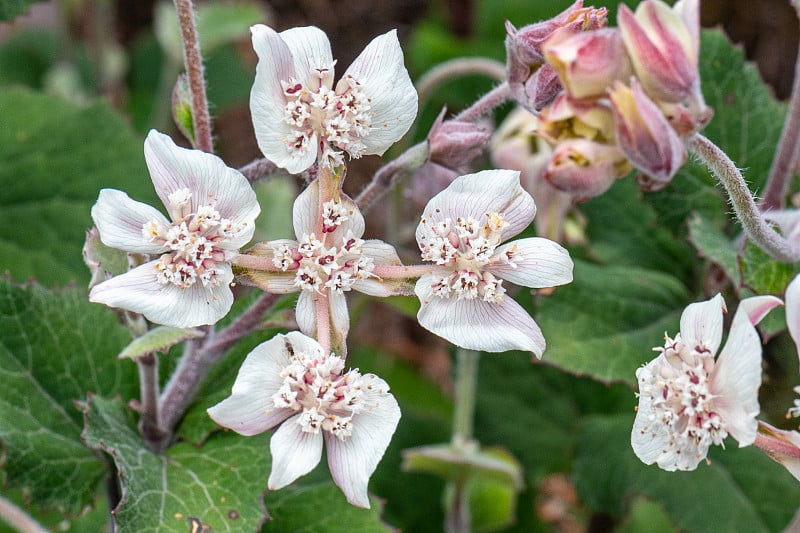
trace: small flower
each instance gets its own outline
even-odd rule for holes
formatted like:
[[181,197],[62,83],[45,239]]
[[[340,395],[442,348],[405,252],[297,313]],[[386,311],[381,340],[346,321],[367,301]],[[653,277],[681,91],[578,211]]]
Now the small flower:
[[418,279],[415,291],[421,302],[418,319],[422,326],[456,345],[469,349],[496,352],[514,349],[529,350],[540,358],[545,348],[545,340],[538,326],[522,307],[505,294],[504,281],[535,288],[551,287],[571,282],[573,264],[567,251],[555,242],[541,238],[522,239],[506,244],[501,243],[525,229],[534,218],[536,209],[532,197],[520,187],[518,171],[491,170],[459,177],[451,185],[428,202],[416,232],[416,238],[424,260],[434,263],[433,270]]
[[212,154],[177,147],[168,136],[151,130],[144,143],[145,158],[155,189],[168,211],[170,220],[151,206],[132,200],[124,192],[103,188],[91,213],[104,245],[133,253],[148,254],[158,258],[93,287],[90,293],[90,301],[139,313],[154,322],[175,327],[191,327],[215,323],[229,311],[234,298],[229,285],[233,278],[230,261],[253,236],[254,222],[260,211],[255,194],[245,177]]
[[754,326],[781,300],[771,296],[760,296],[742,300],[735,315],[725,347],[715,360],[722,338],[724,302],[719,294],[710,300],[689,305],[681,316],[680,332],[674,339],[667,337],[664,347],[655,348],[661,355],[636,371],[639,388],[639,405],[631,436],[631,444],[636,455],[646,464],[656,463],[664,470],[694,470],[706,455],[711,444],[721,445],[729,434],[739,442],[740,448],[755,442],[758,424],[756,418],[759,411],[758,391],[761,381],[761,342]]
[[357,58],[334,87],[333,82],[335,63],[327,36],[317,27],[295,28],[278,33],[263,24],[251,27],[253,45],[259,60],[250,102],[255,131],[259,146],[266,157],[291,173],[301,173],[318,160],[325,166],[340,166],[344,161],[343,152],[354,158],[369,154],[382,154],[406,133],[417,113],[417,94],[403,64],[403,55],[394,30],[374,39]]
[[646,95],[637,81],[632,78],[630,87],[618,82],[609,93],[616,122],[616,139],[619,146],[631,162],[648,176],[649,190],[657,190],[667,185],[685,162],[687,153],[683,142],[656,104]]
[[268,482],[269,490],[281,489],[311,471],[320,462],[323,440],[327,449],[327,460],[334,481],[353,505],[369,509],[368,480],[386,450],[400,418],[400,409],[386,382],[371,373],[363,375],[357,370],[344,371],[344,359],[332,354],[326,354],[316,341],[296,331],[276,337],[256,347],[246,358],[233,385],[231,396],[207,410],[211,418],[221,425],[248,437],[281,425],[273,434],[270,444],[272,467]]
[[282,293],[300,292],[297,305],[296,318],[301,331],[308,335],[315,335],[317,330],[317,316],[314,306],[314,295],[326,295],[330,308],[330,316],[334,330],[344,338],[349,330],[349,314],[344,293],[353,289],[366,294],[382,297],[410,292],[403,281],[380,279],[371,273],[376,265],[401,265],[400,259],[392,246],[380,240],[363,240],[365,225],[364,219],[354,201],[341,192],[338,199],[325,202],[320,214],[319,197],[319,181],[315,180],[296,199],[293,210],[293,221],[296,240],[283,239],[257,244],[246,254],[271,259],[271,269],[248,269],[241,273],[242,281],[251,283],[269,292]]

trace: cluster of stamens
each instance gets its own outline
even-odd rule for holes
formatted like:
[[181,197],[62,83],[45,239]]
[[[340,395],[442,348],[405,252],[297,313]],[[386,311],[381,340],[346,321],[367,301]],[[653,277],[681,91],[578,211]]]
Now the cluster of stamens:
[[692,347],[685,345],[678,334],[674,340],[667,337],[665,347],[654,348],[663,355],[659,358],[662,364],[651,367],[644,367],[637,372],[639,383],[639,396],[649,399],[651,407],[651,416],[642,430],[643,433],[662,434],[666,432],[669,436],[667,447],[662,452],[662,457],[672,457],[679,470],[687,461],[690,465],[693,459],[704,457],[711,444],[722,444],[728,434],[720,417],[714,408],[715,395],[710,388],[710,376],[714,368],[715,362],[713,355],[703,347]]
[[168,196],[170,214],[174,222],[167,226],[155,219],[143,224],[142,233],[146,240],[163,246],[166,251],[155,264],[157,279],[161,284],[172,284],[182,288],[187,288],[199,281],[205,286],[215,286],[219,285],[217,263],[226,261],[226,252],[218,247],[219,243],[236,235],[245,228],[221,217],[220,213],[211,205],[202,205],[195,212],[191,211],[191,191],[185,188],[174,192]]
[[503,280],[496,277],[490,272],[485,271],[485,267],[494,264],[503,263],[515,266],[514,259],[520,257],[515,246],[508,247],[503,253],[495,253],[502,240],[501,229],[508,225],[498,213],[488,213],[480,221],[471,217],[459,218],[454,222],[449,217],[437,223],[431,223],[423,216],[422,225],[425,231],[419,242],[422,259],[447,267],[447,271],[434,274],[436,279],[432,287],[434,295],[444,298],[454,296],[460,299],[481,299],[492,302],[501,302],[505,291],[502,285]]
[[344,362],[342,358],[332,354],[328,356],[311,356],[295,351],[291,356],[291,363],[280,372],[283,383],[278,392],[271,396],[275,407],[302,411],[297,421],[304,432],[317,434],[321,430],[331,433],[340,439],[345,440],[351,436],[353,429],[353,418],[364,406],[362,398],[362,375],[355,369],[343,374]]
[[318,135],[321,151],[321,161],[325,164],[334,167],[341,165],[344,161],[342,151],[346,151],[353,158],[359,158],[366,149],[362,139],[371,131],[371,100],[364,94],[361,81],[349,74],[338,82],[335,90],[329,88],[332,68],[317,68],[317,79],[313,78],[308,86],[293,78],[281,83],[287,102],[284,112],[284,120],[295,130],[286,137],[286,143],[290,150],[301,155],[308,151],[314,135]]

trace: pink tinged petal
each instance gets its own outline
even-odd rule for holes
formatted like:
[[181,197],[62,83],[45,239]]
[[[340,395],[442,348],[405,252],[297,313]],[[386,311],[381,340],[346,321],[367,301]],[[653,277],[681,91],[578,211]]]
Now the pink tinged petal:
[[702,302],[690,304],[683,312],[680,322],[680,334],[683,341],[690,349],[698,348],[707,350],[711,356],[716,354],[721,343],[723,327],[723,314],[726,310],[725,303],[721,295],[717,294],[712,299]]
[[233,295],[229,285],[234,280],[230,265],[224,264],[218,266],[218,286],[204,286],[199,281],[184,289],[170,283],[162,284],[157,279],[155,266],[158,261],[152,261],[123,274],[115,277],[92,288],[89,297],[90,301],[143,314],[150,322],[181,328],[193,327],[215,323],[227,314],[233,302]]
[[286,122],[284,112],[287,102],[281,82],[288,82],[290,78],[298,78],[292,54],[288,46],[275,31],[265,25],[256,25],[251,28],[253,46],[259,58],[255,80],[251,91],[250,106],[254,128],[258,145],[264,155],[275,164],[291,173],[299,173],[311,166],[316,159],[318,149],[316,135],[310,140],[307,151],[303,154],[288,149],[287,138],[297,130]]
[[314,300],[314,292],[307,290],[301,290],[299,295],[295,313],[297,325],[301,332],[309,336],[316,337],[317,325],[316,308]]
[[129,252],[151,254],[159,253],[164,251],[164,245],[148,242],[144,237],[142,232],[144,224],[154,221],[163,226],[168,227],[170,223],[163,214],[151,206],[132,200],[126,193],[112,189],[103,189],[91,211],[92,218],[100,233],[101,241],[107,246]]
[[532,351],[537,358],[541,358],[546,346],[544,336],[536,323],[520,305],[507,296],[500,303],[488,302],[478,299],[470,299],[442,298],[433,294],[431,289],[436,277],[429,274],[421,277],[416,284],[415,291],[422,304],[417,316],[420,325],[437,335],[454,344],[463,348],[488,352],[502,352],[510,350]]
[[[501,230],[502,239],[506,239],[514,236],[524,230],[534,218],[536,209],[533,199],[521,186],[519,180],[520,171],[504,170],[488,170],[462,176],[453,181],[448,187],[430,200],[423,211],[423,216],[431,226],[448,218],[453,221],[470,216],[477,219],[488,213],[499,213],[508,225]],[[427,229],[421,224],[417,227],[416,236],[418,243],[427,235]]]
[[616,123],[617,143],[629,160],[652,179],[651,189],[656,190],[667,185],[686,160],[686,149],[681,139],[656,104],[646,95],[637,81],[632,78],[630,87],[617,83],[609,93]]
[[406,133],[416,117],[418,108],[418,95],[404,65],[403,54],[395,29],[373,39],[373,40],[348,68],[343,77],[352,76],[362,84],[362,88],[370,102],[371,128],[368,134],[362,141],[366,148],[365,154],[382,154]]
[[294,63],[295,77],[306,86],[310,86],[316,89],[319,78],[319,69],[330,69],[324,74],[328,81],[325,85],[329,88],[334,74],[333,67],[333,59],[330,44],[326,34],[320,28],[313,26],[291,28],[282,32],[278,35],[288,48]]
[[710,390],[715,395],[714,406],[724,422],[726,430],[739,442],[741,448],[754,442],[757,431],[757,421],[755,417],[759,414],[758,390],[760,386],[762,373],[761,362],[762,347],[760,338],[748,315],[747,306],[740,305],[734,317],[727,341],[718,358],[711,377]]
[[[321,220],[319,200],[319,180],[314,180],[296,199],[293,208],[293,227],[298,240],[302,239],[304,235],[314,233],[318,239],[322,239],[321,230]],[[341,243],[349,231],[354,237],[359,238],[363,235],[365,228],[364,218],[354,201],[342,193],[339,198],[342,205],[348,210],[348,219],[342,222],[327,238],[327,243]]]
[[151,129],[144,143],[145,158],[155,189],[165,206],[169,206],[169,194],[187,187],[191,192],[190,204],[194,213],[201,205],[209,205],[218,211],[221,216],[244,228],[236,235],[220,241],[217,246],[231,251],[242,247],[252,238],[255,228],[254,221],[261,211],[255,193],[246,178],[236,170],[230,168],[217,156],[200,151],[177,147],[169,136]]
[[323,439],[322,434],[305,432],[298,423],[299,414],[285,421],[275,432],[270,441],[270,450],[272,458],[272,467],[268,482],[268,489],[277,490],[286,486],[315,468],[321,458]]
[[766,315],[769,311],[783,303],[778,297],[768,295],[746,298],[739,303],[739,308],[745,311],[752,325],[757,325]]
[[[487,267],[487,271],[502,279],[517,285],[534,288],[552,287],[570,283],[573,279],[573,263],[567,250],[551,240],[537,237],[516,240],[498,247],[493,258],[496,262]],[[512,259],[515,266],[497,260],[511,250],[514,251]]]
[[365,408],[353,416],[353,431],[351,436],[343,441],[331,434],[325,433],[328,463],[333,480],[346,496],[348,502],[357,507],[370,508],[367,490],[369,479],[383,456],[395,431],[401,415],[397,400],[388,392],[389,387],[383,380],[371,374],[362,377]]
[[[230,396],[221,402],[208,409],[209,416],[219,424],[247,436],[259,434],[275,426],[294,414],[294,410],[275,407],[273,397],[279,390],[284,381],[280,374],[284,367],[290,364],[291,360],[287,346],[296,336],[306,338],[294,332],[287,335],[277,335],[270,340],[259,345],[250,352],[240,368]],[[315,352],[308,351],[309,356]]]
[[[390,279],[383,280],[377,277],[370,276],[364,279],[356,281],[353,285],[353,289],[371,296],[384,297],[395,295],[411,295],[411,289],[406,280]],[[372,259],[375,266],[400,266],[401,262],[395,248],[389,244],[379,240],[367,240],[362,247],[365,256]]]
[[345,294],[334,291],[329,291],[327,296],[328,298],[331,328],[331,349],[336,353],[345,356],[347,351],[347,347],[345,341],[349,332],[350,325],[348,308]]
[[787,288],[785,297],[786,303],[786,319],[788,328],[790,335],[794,341],[799,355],[800,353],[800,275],[794,278]]

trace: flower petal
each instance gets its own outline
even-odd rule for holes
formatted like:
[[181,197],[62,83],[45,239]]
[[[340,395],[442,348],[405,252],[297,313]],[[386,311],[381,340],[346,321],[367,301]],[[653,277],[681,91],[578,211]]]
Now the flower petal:
[[778,297],[767,295],[763,296],[756,296],[743,299],[739,304],[741,309],[746,312],[752,325],[757,325],[765,316],[769,311],[775,307],[784,304]]
[[723,323],[723,313],[726,309],[722,295],[718,294],[711,299],[703,302],[690,304],[683,312],[680,322],[680,332],[683,342],[691,348],[705,349],[712,355],[716,354],[722,339]]
[[270,442],[270,450],[272,457],[272,467],[268,482],[268,488],[273,491],[284,487],[314,469],[321,459],[323,437],[318,433],[305,432],[297,422],[300,415],[296,415],[283,423],[274,433]]
[[363,91],[370,100],[371,128],[368,134],[362,141],[366,148],[364,153],[381,155],[392,145],[405,135],[416,117],[418,108],[418,95],[404,65],[403,54],[395,29],[373,39],[344,74],[343,78],[351,76],[361,83]]
[[373,374],[363,375],[361,382],[363,393],[364,409],[353,416],[353,431],[350,437],[343,441],[333,435],[326,433],[325,438],[327,449],[328,464],[334,481],[344,493],[350,504],[365,508],[370,508],[367,490],[369,479],[383,456],[400,419],[401,413],[395,397],[388,392],[389,388],[386,382]]
[[207,410],[211,418],[219,424],[247,436],[258,434],[272,428],[294,414],[292,409],[276,408],[272,396],[278,392],[284,381],[281,375],[283,368],[290,364],[291,359],[287,344],[295,340],[296,336],[306,338],[295,331],[286,335],[277,335],[270,340],[259,345],[248,354],[238,373],[230,396]]
[[513,251],[512,260],[515,266],[500,261],[492,264],[485,269],[500,278],[518,285],[535,288],[553,287],[569,283],[573,280],[573,263],[566,249],[551,240],[536,237],[517,240],[501,246],[496,249],[494,257],[500,257],[509,252]]
[[[427,219],[429,227],[449,218],[453,221],[470,216],[477,219],[488,213],[499,213],[508,225],[501,230],[501,235],[504,240],[516,235],[526,228],[534,218],[536,209],[533,199],[520,185],[518,171],[506,170],[488,170],[462,176],[453,181],[448,187],[430,200],[423,211],[423,218]],[[415,232],[419,243],[426,234],[426,227],[421,223]]]
[[511,298],[506,296],[501,303],[489,302],[477,299],[468,299],[442,298],[433,294],[431,289],[436,276],[429,274],[421,277],[416,284],[415,291],[422,304],[417,316],[420,325],[454,344],[463,348],[491,352],[501,352],[511,350],[523,350],[532,352],[540,359],[547,345],[539,327],[523,308]]
[[724,422],[727,430],[739,443],[741,447],[754,443],[757,431],[757,416],[760,410],[758,399],[758,390],[761,383],[762,371],[761,367],[762,357],[761,340],[747,313],[747,306],[740,305],[734,317],[727,341],[718,358],[711,377],[711,391],[715,395],[714,404],[717,411]]
[[[649,465],[655,463],[664,452],[671,447],[670,441],[671,435],[666,425],[661,423],[657,419],[653,409],[651,396],[643,394],[639,396],[639,403],[631,434],[631,445],[635,454],[644,463]],[[636,371],[637,380],[641,382],[643,375],[654,375],[663,364],[663,357],[658,357]],[[673,463],[661,468],[673,471],[677,468]]]
[[[353,285],[353,289],[371,296],[384,297],[395,295],[410,295],[412,290],[410,285],[406,280],[398,279],[382,279],[375,277],[370,277],[356,281]],[[365,256],[373,260],[374,266],[400,266],[401,262],[395,248],[391,245],[379,240],[374,239],[372,240],[367,240],[362,247]]]
[[300,290],[295,312],[297,325],[302,333],[311,337],[316,337],[317,323],[316,309],[314,299],[314,292],[307,290]]
[[[316,233],[317,238],[322,238],[322,233],[319,199],[319,180],[314,180],[295,200],[293,208],[293,225],[296,237],[299,241],[307,234]],[[348,218],[326,237],[327,243],[337,243],[332,246],[342,242],[349,232],[356,238],[361,238],[365,229],[365,223],[364,218],[354,201],[345,195],[340,194],[340,203],[348,212]]]
[[199,281],[184,290],[170,283],[161,285],[156,276],[156,261],[152,261],[93,287],[89,297],[90,301],[143,314],[149,320],[156,323],[181,328],[193,327],[215,323],[228,313],[233,301],[233,295],[229,285],[234,278],[229,264],[218,265],[218,286],[204,286]]
[[187,187],[192,193],[190,201],[194,213],[201,205],[209,205],[218,211],[221,216],[243,227],[240,232],[218,242],[216,246],[223,249],[234,250],[242,247],[252,238],[255,228],[254,221],[261,211],[255,193],[246,178],[236,170],[227,167],[223,161],[215,155],[196,150],[187,149],[176,146],[170,137],[151,129],[144,143],[145,158],[155,189],[165,206],[169,207],[169,194]]
[[317,154],[317,144],[316,136],[309,142],[307,151],[302,154],[288,149],[287,138],[297,131],[284,119],[287,102],[281,82],[288,82],[290,78],[297,78],[294,60],[287,44],[273,29],[263,25],[256,25],[251,28],[253,46],[259,58],[255,78],[250,97],[250,107],[254,129],[259,148],[266,157],[278,166],[292,173],[302,172],[315,162]]
[[[295,78],[306,86],[314,87],[319,78],[320,69],[330,69],[326,74],[326,78],[331,80],[334,74],[333,69],[334,62],[328,37],[320,28],[313,26],[290,28],[280,33],[280,38],[286,44],[294,62]],[[325,84],[330,88],[332,83]]]
[[100,233],[101,241],[107,246],[134,253],[156,254],[164,251],[164,246],[146,241],[143,235],[143,225],[154,220],[161,225],[169,227],[170,223],[165,216],[152,206],[132,200],[125,192],[112,189],[103,189],[91,211],[92,218]]
[[797,275],[787,287],[785,296],[786,306],[786,319],[788,328],[790,335],[794,341],[799,355],[800,355],[800,275]]

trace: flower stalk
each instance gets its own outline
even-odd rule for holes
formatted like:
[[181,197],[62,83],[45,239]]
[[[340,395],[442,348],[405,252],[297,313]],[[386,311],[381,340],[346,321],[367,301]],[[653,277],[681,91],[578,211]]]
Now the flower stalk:
[[196,148],[205,152],[213,153],[212,129],[205,84],[204,71],[193,4],[191,0],[174,0],[180,24],[184,49],[184,62],[188,77],[191,94],[191,101],[194,136],[194,143]]
[[151,443],[160,443],[164,436],[160,423],[159,405],[158,398],[159,392],[158,361],[155,353],[148,353],[136,359],[138,369],[140,386],[140,406],[141,412],[140,431],[146,442]]
[[469,107],[463,110],[455,116],[455,120],[466,122],[476,121],[477,119],[503,104],[510,96],[510,90],[507,82],[503,82],[494,88]]

